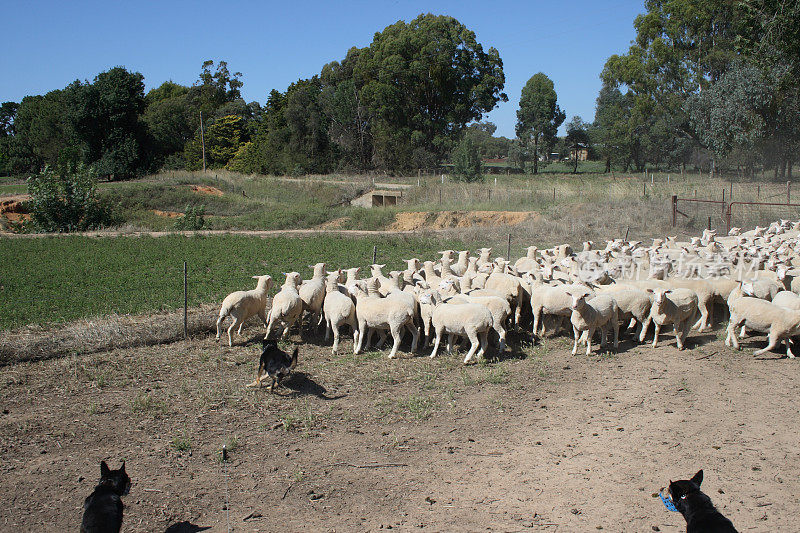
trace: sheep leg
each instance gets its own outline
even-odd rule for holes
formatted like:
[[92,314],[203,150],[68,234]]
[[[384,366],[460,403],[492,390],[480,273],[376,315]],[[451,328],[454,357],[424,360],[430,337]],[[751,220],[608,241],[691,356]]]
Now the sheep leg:
[[266,316],[265,309],[261,308],[263,309],[259,309],[258,314],[259,317],[262,321],[265,327],[267,326],[267,321]]
[[419,332],[417,328],[411,322],[406,325],[407,330],[412,334],[412,338],[411,353],[415,353],[417,350],[419,338]]
[[268,319],[267,330],[265,336],[265,340],[269,338],[270,333],[274,325],[274,320],[272,316],[272,311],[271,309],[268,315]]
[[785,340],[787,349],[786,354],[788,358],[795,358],[795,357],[791,350],[791,342],[789,337],[788,336]]
[[329,340],[331,332],[331,323],[330,319],[326,316],[326,330],[324,340],[327,341]]
[[360,339],[360,331],[354,327],[353,328],[353,344],[354,356],[356,353],[355,349],[357,344]]
[[357,341],[354,335],[354,343],[355,347],[354,352],[355,355],[360,354],[364,337],[368,336],[368,331],[366,328],[366,321],[359,321],[359,327],[358,329],[359,333]]
[[701,302],[698,307],[700,313],[700,317],[692,327],[693,329],[696,328],[698,332],[702,332],[706,330],[708,326],[709,311],[705,302]]
[[452,353],[453,344],[455,335],[451,334],[448,334],[446,349],[446,351],[448,355]]
[[497,324],[493,326],[499,337],[498,353],[502,353],[504,351],[506,344],[506,331],[502,324]]
[[239,318],[237,317],[227,330],[227,332],[229,343],[229,347],[232,347],[232,340],[231,333],[233,329],[237,326],[241,326],[241,323]]
[[613,346],[615,351],[618,349],[619,345],[619,322],[616,320],[612,318],[612,322],[611,327],[613,328],[614,338],[614,342]]
[[742,325],[741,330],[740,337],[744,337],[747,335],[746,330],[746,326],[744,325]]
[[541,308],[539,309],[534,309],[533,312],[533,329],[532,333],[534,337],[538,334],[538,328],[540,319],[541,319],[542,310]]
[[641,331],[639,337],[639,341],[640,343],[644,342],[645,338],[651,322],[652,322],[652,319],[649,315],[642,324],[641,329]]
[[606,325],[604,325],[599,328],[600,329],[601,337],[601,341],[600,348],[602,352],[603,348],[607,345],[607,338],[608,334],[607,330]]
[[589,327],[588,332],[587,330],[586,347],[586,354],[587,356],[591,355],[592,347],[592,340],[594,333],[594,329],[596,328]]
[[391,326],[391,334],[393,338],[394,344],[393,342],[393,347],[389,355],[390,360],[395,358],[402,336],[398,326]]
[[[337,352],[339,344],[340,337],[339,326],[337,323],[333,329],[333,340],[332,353],[334,356]],[[329,321],[326,330],[326,341],[327,339],[327,330],[331,329]]]
[[640,338],[642,331],[642,327],[643,323],[641,321],[637,321],[637,327],[636,331],[634,335],[634,338],[638,340]]
[[578,329],[573,324],[574,339],[574,343],[573,348],[571,353],[574,357],[577,354],[578,344],[580,336],[580,333]]
[[381,329],[379,333],[379,337],[378,342],[376,345],[376,350],[381,350],[385,344],[387,336],[387,334],[386,330]]
[[681,335],[681,348],[682,350],[685,346],[686,340],[690,331],[691,327],[689,321],[685,321],[683,324]]
[[676,339],[676,346],[678,350],[683,350],[683,344],[681,336],[682,329],[683,329],[680,324],[676,322],[676,323],[673,324],[674,332]]
[[222,322],[224,321],[225,317],[224,315],[220,315],[216,322],[216,339],[220,339],[220,327]]
[[625,331],[626,331],[632,328],[636,325],[638,324],[638,323],[635,317],[632,317],[629,322],[628,326],[627,326]]
[[488,329],[479,335],[479,337],[481,344],[480,349],[478,353],[478,358],[480,359],[484,358],[488,345]]
[[774,331],[770,331],[768,339],[768,343],[766,347],[760,350],[754,351],[754,356],[758,356],[763,354],[775,348],[779,344],[781,340],[779,335]]
[[655,348],[657,347],[658,339],[661,327],[658,323],[654,322],[654,338],[653,342],[652,347]]
[[728,336],[730,339],[731,344],[730,345],[739,351],[740,347],[736,333],[736,328],[740,325],[736,318],[732,316],[729,322],[728,329]]
[[442,335],[442,330],[438,328],[437,327],[435,334],[435,341],[433,350],[430,356],[431,359],[435,357],[438,351]]
[[465,358],[463,362],[465,365],[471,362],[477,350],[480,343],[478,336],[476,331],[472,330],[468,330],[467,335],[469,339],[471,344],[470,349]]

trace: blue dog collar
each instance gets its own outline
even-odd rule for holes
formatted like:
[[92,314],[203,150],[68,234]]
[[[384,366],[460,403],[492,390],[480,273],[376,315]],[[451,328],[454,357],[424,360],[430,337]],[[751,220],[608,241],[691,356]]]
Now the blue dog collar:
[[659,492],[659,496],[661,500],[665,506],[669,511],[678,512],[678,511],[673,502],[671,498],[668,496],[664,497],[663,491]]

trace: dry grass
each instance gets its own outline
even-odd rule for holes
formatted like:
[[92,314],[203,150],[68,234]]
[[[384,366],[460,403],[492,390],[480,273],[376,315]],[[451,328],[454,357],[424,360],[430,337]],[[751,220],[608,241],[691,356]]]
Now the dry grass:
[[[100,318],[81,320],[58,326],[30,326],[5,332],[0,339],[0,366],[26,361],[41,360],[76,354],[80,355],[103,352],[117,349],[156,345],[175,341],[183,338],[183,311],[142,315],[112,315]],[[206,334],[213,329],[216,317],[216,305],[203,305],[188,310],[188,335]]]

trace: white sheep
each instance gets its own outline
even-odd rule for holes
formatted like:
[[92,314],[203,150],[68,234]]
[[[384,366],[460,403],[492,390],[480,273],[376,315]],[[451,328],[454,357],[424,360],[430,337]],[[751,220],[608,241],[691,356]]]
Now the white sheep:
[[455,304],[443,303],[437,292],[431,291],[423,294],[420,298],[421,303],[430,304],[434,306],[431,319],[436,335],[435,345],[430,357],[434,358],[438,351],[443,333],[448,333],[448,353],[452,348],[452,340],[455,335],[465,336],[470,340],[471,346],[463,362],[468,365],[476,354],[479,359],[484,356],[488,343],[488,331],[492,328],[493,320],[491,313],[485,305],[473,303]]
[[768,333],[768,343],[766,347],[754,352],[755,356],[762,355],[779,345],[782,340],[786,340],[786,355],[791,358],[795,357],[790,348],[790,338],[800,334],[800,311],[796,311],[785,308],[759,298],[747,297],[741,297],[731,302],[730,309],[730,319],[727,330],[726,344],[739,350],[739,345],[735,330],[740,325],[756,331]]
[[470,257],[470,253],[468,250],[458,251],[458,259],[455,264],[451,265],[451,269],[454,274],[459,277],[464,275],[467,270],[469,262]]
[[506,298],[511,306],[516,308],[514,316],[514,323],[519,325],[525,292],[522,286],[522,282],[520,278],[504,272],[507,262],[503,260],[498,259],[495,264],[492,272],[487,279],[484,287],[487,289],[495,290],[503,294]]
[[574,294],[582,293],[588,295],[594,295],[593,291],[589,288],[578,284],[553,286],[544,284],[538,281],[532,282],[531,303],[531,308],[533,315],[533,336],[539,336],[539,324],[542,323],[542,328],[541,335],[544,336],[546,332],[544,326],[543,315],[548,315],[560,317],[569,317],[572,313],[572,298],[567,292]]
[[781,307],[797,311],[800,310],[800,296],[790,291],[782,291],[773,296],[772,303]]
[[242,326],[247,319],[253,316],[260,316],[266,327],[267,323],[265,309],[269,291],[273,283],[271,276],[267,275],[251,276],[258,281],[255,289],[246,291],[237,291],[230,294],[223,300],[216,324],[216,339],[220,339],[220,326],[227,316],[231,316],[234,320],[227,330],[229,346],[232,346],[231,331],[238,326],[237,334],[241,335]]
[[264,339],[268,339],[271,332],[275,326],[279,323],[284,325],[284,329],[280,338],[286,338],[292,326],[301,316],[303,308],[303,302],[299,295],[298,288],[301,282],[300,274],[296,272],[286,273],[286,279],[281,289],[273,298],[272,305],[268,317],[267,333]]
[[601,329],[601,349],[606,345],[607,337],[606,326],[610,327],[614,334],[614,348],[618,349],[618,335],[619,325],[618,321],[619,309],[617,303],[614,298],[606,294],[596,296],[588,300],[586,293],[575,293],[567,292],[571,299],[571,311],[570,320],[572,324],[574,336],[574,343],[572,351],[572,356],[577,354],[579,340],[585,332],[586,352],[587,356],[591,354],[592,346],[591,347],[592,338],[596,329]]
[[371,279],[366,282],[366,292],[360,284],[353,285],[353,291],[356,297],[356,314],[358,322],[359,335],[358,344],[355,353],[360,353],[364,339],[367,335],[367,328],[371,328],[384,330],[388,329],[393,337],[394,345],[389,355],[390,359],[395,357],[402,338],[402,331],[405,327],[413,336],[411,352],[416,351],[419,334],[413,324],[414,318],[414,307],[401,300],[395,300],[380,297],[377,291],[377,279]]
[[650,310],[652,303],[651,294],[637,289],[623,287],[615,290],[606,291],[603,294],[610,296],[616,301],[619,309],[619,314],[618,318],[621,324],[631,320],[631,324],[635,321],[637,325],[637,329],[635,333],[635,338],[638,339],[641,334],[643,326],[650,314]]
[[339,327],[343,325],[349,325],[353,332],[353,342],[354,352],[358,341],[359,333],[355,312],[356,312],[355,305],[350,297],[342,293],[338,282],[339,272],[330,273],[326,282],[326,293],[324,298],[323,307],[324,315],[326,323],[326,331],[325,340],[327,341],[332,330],[334,339],[332,350],[332,354],[336,355],[338,348],[340,335],[339,332]]
[[[490,310],[493,320],[493,329],[498,335],[499,341],[498,352],[502,354],[506,345],[506,333],[505,324],[512,311],[510,306],[506,300],[500,296],[477,296],[461,294],[455,294],[455,295],[444,298],[445,303],[476,303],[484,305]],[[443,280],[440,286],[441,291],[448,295],[452,292],[450,288],[454,285],[454,280]]]
[[675,289],[648,289],[648,292],[654,292],[654,298],[650,314],[642,328],[639,340],[643,343],[650,323],[654,323],[654,333],[653,348],[657,347],[659,334],[662,327],[666,325],[673,324],[677,348],[683,351],[685,340],[699,313],[697,296],[692,290],[683,288]]
[[308,268],[313,268],[314,272],[313,277],[309,280],[303,281],[298,291],[303,304],[303,311],[308,311],[312,316],[311,326],[316,325],[320,325],[322,320],[322,309],[326,291],[326,282],[325,278],[326,270],[326,264],[322,262]]

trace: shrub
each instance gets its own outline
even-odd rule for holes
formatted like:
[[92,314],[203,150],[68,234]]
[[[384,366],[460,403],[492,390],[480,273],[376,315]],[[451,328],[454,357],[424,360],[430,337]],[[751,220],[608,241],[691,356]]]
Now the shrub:
[[46,166],[40,175],[30,177],[27,182],[29,193],[31,197],[29,204],[34,228],[46,232],[63,232],[82,231],[107,225],[112,223],[111,209],[97,197],[97,175],[95,169],[80,165],[66,165],[58,172]]
[[198,206],[187,206],[185,210],[185,214],[177,219],[175,223],[175,228],[179,230],[202,230],[205,226],[205,205],[200,205]]
[[461,141],[455,149],[453,153],[454,177],[457,181],[474,182],[483,180],[482,169],[482,163],[478,147],[470,136],[466,135]]

